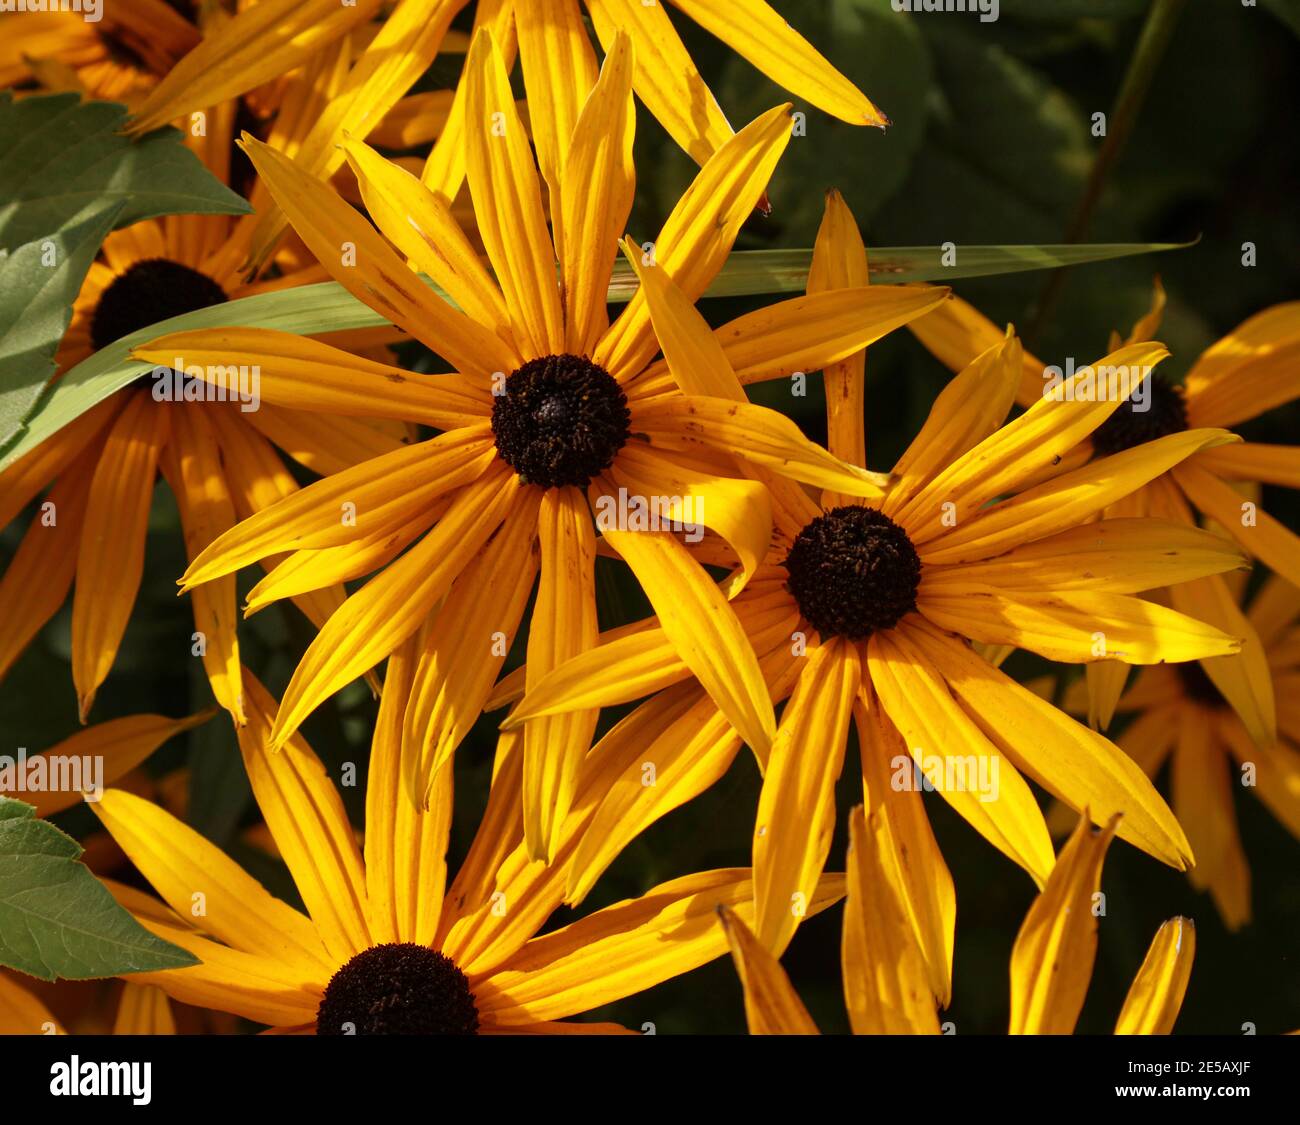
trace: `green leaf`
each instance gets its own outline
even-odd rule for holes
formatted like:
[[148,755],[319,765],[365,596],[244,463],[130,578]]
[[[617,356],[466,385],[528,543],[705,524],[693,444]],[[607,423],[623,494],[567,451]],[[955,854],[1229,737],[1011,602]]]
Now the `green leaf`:
[[187,967],[199,963],[190,953],[158,938],[141,926],[79,860],[82,850],[78,843],[48,822],[34,818],[34,807],[0,796],[0,963],[43,980],[102,978],[121,974]]
[[246,201],[219,182],[183,143],[181,132],[170,127],[154,131],[134,142],[120,134],[128,108],[114,102],[82,101],[75,92],[14,100],[7,91],[0,98],[0,247],[11,248],[50,236],[91,205],[117,201],[123,205],[115,221],[119,227],[169,213],[242,214],[251,211]]
[[[106,397],[148,370],[150,365],[129,356],[132,348],[173,332],[222,327],[268,328],[303,335],[379,326],[388,322],[333,281],[240,298],[176,317],[134,332],[95,353],[60,378],[20,435],[0,456],[0,471]],[[871,269],[877,280],[889,282],[951,281],[960,279],[1059,267],[1181,248],[1179,244],[1138,243],[1130,244],[1011,246],[958,246],[955,265],[945,265],[940,247],[882,247],[870,251]],[[812,255],[810,250],[734,252],[705,295],[720,297],[803,292]],[[625,262],[618,262],[608,292],[610,303],[626,302],[637,289],[635,276]]]
[[109,200],[87,208],[84,214],[51,235],[22,245],[8,256],[0,252],[0,447],[17,435],[56,370],[54,357],[71,317],[73,302],[106,234],[110,231],[124,204],[119,200]]

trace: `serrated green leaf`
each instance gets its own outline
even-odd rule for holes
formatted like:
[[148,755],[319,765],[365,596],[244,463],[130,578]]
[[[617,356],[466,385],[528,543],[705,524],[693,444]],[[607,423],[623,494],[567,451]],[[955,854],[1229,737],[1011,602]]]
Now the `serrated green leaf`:
[[86,211],[54,234],[23,245],[8,255],[0,254],[0,446],[13,439],[40,398],[56,368],[54,357],[71,318],[72,304],[105,236],[111,229],[124,204],[119,200],[108,200],[88,207]]
[[0,247],[11,248],[50,236],[90,206],[119,201],[123,204],[116,221],[119,226],[170,213],[241,214],[250,212],[248,203],[212,176],[174,128],[159,129],[133,142],[119,133],[128,110],[116,102],[82,101],[76,92],[15,99],[7,91],[0,96]]
[[[258,327],[305,335],[380,326],[385,320],[334,282],[324,282],[242,298],[175,317],[140,330],[105,347],[70,370],[35,411],[20,438],[2,450],[0,470],[145,371],[151,366],[129,356],[133,347],[174,332],[219,327]],[[871,250],[871,271],[882,282],[952,281],[960,279],[1075,265],[1179,248],[1179,244],[1125,244],[1010,246],[958,246],[955,263],[947,265],[942,247],[884,247]],[[812,255],[810,250],[734,252],[705,295],[717,297],[803,292]],[[611,303],[627,302],[638,284],[627,263],[618,262],[607,294]]]
[[199,962],[190,953],[160,939],[141,926],[79,860],[82,850],[76,841],[45,820],[35,819],[33,806],[0,796],[0,963],[43,980],[104,978],[121,974],[187,967]]

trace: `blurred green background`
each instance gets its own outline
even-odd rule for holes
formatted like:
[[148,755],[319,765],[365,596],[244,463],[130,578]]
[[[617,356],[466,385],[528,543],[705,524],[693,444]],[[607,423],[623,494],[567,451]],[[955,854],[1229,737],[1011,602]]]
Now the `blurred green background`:
[[[811,246],[829,186],[843,190],[870,245],[1052,243],[1069,229],[1100,141],[1089,130],[1092,113],[1110,113],[1149,5],[1145,0],[1004,0],[993,24],[968,13],[895,14],[887,0],[774,0],[774,6],[891,116],[887,134],[844,126],[805,106],[807,135],[793,139],[771,185],[772,215],[750,220],[738,244],[744,249]],[[1045,363],[1094,360],[1149,307],[1153,274],[1160,273],[1170,297],[1161,337],[1174,353],[1163,369],[1180,375],[1201,350],[1256,310],[1300,295],[1300,116],[1300,1],[1191,0],[1184,9],[1120,159],[1109,173],[1086,235],[1087,241],[1200,241],[1186,250],[1072,270],[1047,310],[1039,306],[1048,275],[1037,273],[959,283],[955,289],[999,323],[1014,322]],[[1295,962],[1300,919],[1300,847],[1256,800],[1238,790],[1240,826],[1254,878],[1254,922],[1236,936],[1225,932],[1208,899],[1193,892],[1183,877],[1120,842],[1111,848],[1103,885],[1110,902],[1080,1031],[1107,1033],[1157,925],[1178,912],[1196,919],[1197,959],[1178,1031],[1239,1033],[1247,1022],[1266,1034],[1300,1027],[1300,975]],[[1000,856],[931,794],[926,803],[958,889],[958,930],[952,1019],[959,1034],[1006,1030],[1010,944],[1035,892],[1029,877]],[[176,715],[210,704],[208,688],[189,652],[190,608],[172,593],[184,563],[174,503],[157,489],[144,585],[116,667],[100,694],[95,720],[147,710]],[[745,750],[721,784],[638,839],[602,880],[583,910],[640,893],[656,882],[705,867],[746,865],[760,778]],[[295,898],[285,870],[236,838],[255,819],[232,731],[221,718],[164,748],[149,765],[155,772],[190,767],[190,820],[284,897]],[[66,606],[0,688],[0,745],[43,749],[76,728]],[[870,467],[886,470],[915,433],[948,374],[906,332],[873,346],[867,363]],[[659,1033],[744,1031],[742,999],[729,958],[597,1013],[635,1027],[652,1021]],[[805,922],[784,962],[822,1030],[847,1031],[839,982],[840,907]],[[638,116],[638,192],[630,233],[649,240],[693,173],[693,166],[643,110]],[[736,127],[787,96],[713,38],[673,12],[691,52]],[[328,764],[364,763],[376,708],[366,688],[356,683],[309,719],[304,732]],[[298,612],[274,607],[246,623],[245,660],[278,694],[311,635]],[[494,720],[482,720],[459,751],[453,861],[464,851],[483,805],[494,743]],[[818,379],[796,399],[785,384],[755,387],[754,398],[793,415],[812,438],[826,437]],[[617,566],[601,561],[598,575],[603,628],[647,608]],[[843,869],[846,810],[862,799],[852,744],[839,790],[841,814],[828,868]],[[1300,411],[1292,406],[1241,428],[1252,440],[1293,442]],[[1294,528],[1300,525],[1296,496],[1269,489],[1264,505]],[[764,301],[706,300],[702,311],[716,325]],[[93,819],[80,809],[59,818],[69,832],[86,833]],[[0,555],[12,555],[23,521],[0,535]],[[1010,669],[1032,675],[1046,668],[1018,654]],[[1242,243],[1257,246],[1257,265],[1242,267]],[[360,825],[361,788],[345,792]]]

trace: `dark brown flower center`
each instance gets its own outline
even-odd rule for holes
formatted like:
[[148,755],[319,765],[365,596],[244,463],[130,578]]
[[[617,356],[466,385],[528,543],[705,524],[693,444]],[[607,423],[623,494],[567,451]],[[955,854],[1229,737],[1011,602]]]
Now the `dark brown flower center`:
[[92,345],[98,350],[138,330],[163,320],[228,301],[228,296],[220,285],[203,273],[169,259],[157,258],[137,262],[113,280],[102,293],[91,319],[90,330]]
[[879,630],[891,628],[915,607],[921,572],[920,558],[905,531],[886,515],[870,507],[851,505],[834,509],[808,523],[797,536],[784,563],[789,575],[787,586],[805,618],[825,638],[840,635],[856,640]]
[[1147,374],[1136,395],[1125,400],[1092,434],[1094,448],[1103,455],[1113,454],[1188,428],[1186,405],[1182,390],[1156,374]]
[[566,354],[548,356],[529,361],[510,375],[493,405],[492,426],[499,455],[526,481],[542,487],[583,486],[610,465],[628,438],[630,418],[626,397],[611,374],[588,358]]
[[475,999],[466,976],[448,957],[427,947],[411,943],[386,943],[367,949],[347,962],[330,980],[317,1012],[318,1035],[471,1035],[477,1032],[479,1024]]

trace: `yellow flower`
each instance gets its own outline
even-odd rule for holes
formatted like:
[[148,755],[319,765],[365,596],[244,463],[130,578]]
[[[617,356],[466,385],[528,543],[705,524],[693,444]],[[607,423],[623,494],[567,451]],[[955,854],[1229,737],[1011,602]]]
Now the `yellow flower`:
[[164,0],[109,0],[100,4],[100,20],[89,21],[76,11],[24,11],[0,13],[0,87],[15,87],[34,81],[47,90],[81,90],[93,97],[135,105],[201,39],[198,29]]
[[[1177,387],[1156,373],[1138,400],[1126,400],[1105,424],[1046,471],[1044,477],[1080,466],[1098,453],[1118,453],[1136,443],[1198,427],[1232,427],[1300,397],[1300,301],[1272,306],[1251,317],[1203,353]],[[1300,538],[1264,510],[1257,500],[1260,485],[1300,488],[1300,447],[1246,442],[1202,450],[1103,512],[1106,517],[1155,517],[1194,527],[1197,514],[1294,585],[1300,586]],[[924,344],[950,366],[1000,336],[998,330],[974,308],[955,299],[910,326]],[[1267,671],[1260,653],[1245,651],[1237,659],[1216,663],[1216,682],[1234,681],[1225,690],[1256,742],[1270,744],[1276,728]],[[1169,591],[1173,606],[1232,632],[1241,619],[1233,593],[1224,578],[1214,577]],[[1102,730],[1108,726],[1126,679],[1126,668],[1114,662],[1101,662],[1088,667],[1089,721]],[[1149,340],[1160,326],[1166,294],[1157,279],[1152,306],[1129,333],[1128,344]],[[1044,392],[1044,364],[1026,353],[1017,399],[1030,404]]]
[[[484,817],[458,874],[449,882],[445,854],[452,815],[452,770],[447,763],[435,778],[428,809],[420,810],[402,792],[402,711],[414,679],[418,645],[408,641],[391,660],[370,757],[363,850],[324,766],[298,735],[274,753],[267,746],[276,704],[255,679],[245,674],[249,721],[239,739],[254,796],[307,909],[304,914],[277,899],[202,836],[157,806],[120,790],[110,790],[92,809],[163,900],[120,886],[109,887],[150,931],[191,951],[202,963],[185,969],[131,975],[133,982],[156,986],[178,1001],[246,1017],[277,1030],[333,1034],[603,1032],[624,1030],[616,1025],[559,1023],[705,964],[726,950],[713,913],[720,904],[752,918],[752,884],[748,869],[711,870],[679,878],[536,937],[561,901],[565,869],[607,779],[592,758],[585,763],[573,812],[558,831],[556,862],[550,866],[527,858],[518,798],[524,766],[518,737],[502,737]],[[843,876],[828,875],[808,906],[814,913],[842,897]]]
[[[222,402],[174,402],[178,381],[147,374],[99,403],[0,473],[0,526],[5,526],[42,492],[49,490],[0,582],[0,612],[7,624],[0,637],[0,677],[63,603],[76,578],[72,612],[72,673],[83,723],[113,664],[141,582],[147,527],[156,475],[160,470],[177,499],[189,558],[237,520],[298,489],[272,443],[316,472],[329,472],[400,447],[401,439],[361,420],[299,416],[293,411],[235,401],[235,387]],[[315,263],[295,269],[290,260],[275,279],[242,281],[239,270],[254,216],[175,215],[139,222],[108,236],[76,299],[71,322],[56,358],[63,372],[109,343],[169,317],[263,291],[320,281],[325,275]],[[234,579],[194,591],[195,630],[203,636],[202,659],[217,701],[241,723]],[[227,179],[236,106],[230,102],[211,113],[206,135],[189,141],[212,172]],[[342,602],[342,590],[307,593],[297,604],[318,625]],[[288,91],[274,135],[292,138],[298,107],[312,95],[305,82]],[[364,334],[345,337],[358,345],[372,339]],[[251,377],[239,389],[255,394]]]
[[[1275,574],[1260,588],[1244,613],[1239,607],[1245,584],[1203,579],[1187,584],[1189,600],[1203,615],[1232,621],[1232,631],[1245,639],[1241,655],[1145,669],[1119,700],[1117,711],[1133,720],[1115,740],[1152,779],[1170,761],[1173,808],[1187,831],[1199,862],[1188,873],[1194,887],[1209,891],[1227,927],[1236,930],[1250,921],[1251,876],[1238,831],[1233,793],[1235,779],[1264,803],[1295,837],[1300,838],[1300,670],[1300,591]],[[1077,681],[1066,694],[1065,705],[1079,712],[1087,708],[1085,685]],[[1261,731],[1254,726],[1258,715],[1275,716],[1276,724]]]
[[[907,924],[904,906],[891,890],[885,868],[891,849],[888,830],[879,812],[866,819],[860,806],[851,816],[848,881],[842,947],[843,986],[851,1027],[855,1034],[938,1034],[940,1030],[922,959]],[[1011,958],[1011,1034],[1072,1034],[1090,982],[1096,952],[1101,868],[1115,829],[1115,820],[1097,830],[1084,817],[1061,852],[1041,892],[1023,921]],[[1195,952],[1195,930],[1191,919],[1176,917],[1160,927],[1130,987],[1115,1027],[1115,1034],[1170,1034],[1185,996]],[[725,908],[718,909],[744,989],[746,1013],[750,1034],[817,1034],[816,1028],[776,957],[752,936],[743,920]]]
[[[793,483],[771,478],[776,535],[771,551],[733,607],[756,652],[773,699],[789,698],[769,754],[754,747],[764,774],[753,844],[759,940],[777,956],[786,946],[829,848],[834,819],[834,784],[840,773],[851,719],[857,723],[868,808],[885,810],[895,848],[892,864],[941,998],[947,995],[953,909],[951,885],[915,791],[913,763],[965,819],[1042,884],[1054,861],[1047,828],[1023,773],[1070,804],[1103,819],[1123,810],[1122,837],[1179,869],[1192,860],[1185,835],[1147,778],[1121,750],[1006,676],[965,642],[1022,647],[1054,660],[1085,663],[1110,655],[1139,665],[1236,653],[1240,640],[1133,594],[1242,565],[1239,553],[1220,536],[1155,521],[1090,521],[1095,514],[1198,450],[1234,439],[1220,430],[1170,434],[1004,499],[1102,423],[1117,403],[1043,399],[1005,426],[1020,368],[1020,345],[1010,334],[954,379],[936,401],[921,432],[894,467],[884,498],[871,504],[828,491],[819,505]],[[628,770],[606,800],[610,811],[576,868],[571,897],[644,825],[702,789],[724,769],[744,733],[709,723],[709,705],[683,683],[691,671],[674,653],[662,618],[615,631],[591,652],[526,685],[524,697],[502,726],[508,730],[570,709],[623,703],[677,684],[624,721],[655,737],[656,785],[648,788]],[[865,270],[865,251],[843,203],[832,196],[813,278]],[[695,349],[664,345],[670,369],[692,355],[707,357],[715,378],[727,362],[698,314],[678,326]],[[833,393],[831,435],[846,460],[865,445],[861,412]],[[1122,348],[1101,363],[1155,364],[1166,354],[1159,344]],[[674,740],[657,736],[680,721],[681,753],[667,764]],[[518,695],[518,680],[504,683],[489,707]],[[735,565],[715,547],[709,560]]]
[[[281,745],[311,711],[430,621],[407,737],[423,746],[411,779],[419,795],[474,722],[517,629],[536,574],[541,577],[528,645],[529,675],[535,679],[596,642],[593,515],[618,498],[706,497],[704,522],[732,543],[745,565],[730,594],[745,584],[769,546],[770,510],[765,485],[747,476],[772,473],[861,496],[879,496],[878,476],[834,460],[780,413],[748,404],[737,380],[790,372],[842,358],[936,304],[944,290],[847,288],[764,307],[723,330],[731,402],[717,397],[717,378],[695,365],[661,386],[652,361],[661,345],[671,356],[678,324],[719,270],[790,137],[787,106],[769,111],[722,146],[671,213],[652,250],[624,245],[643,285],[612,325],[605,310],[608,283],[632,198],[632,47],[626,36],[616,42],[575,127],[548,231],[539,178],[498,51],[485,31],[475,38],[468,61],[466,159],[475,212],[495,281],[446,207],[415,178],[361,144],[347,145],[369,212],[401,253],[443,287],[455,305],[439,299],[353,208],[274,149],[249,141],[253,160],[300,236],[339,283],[450,362],[456,375],[422,375],[387,367],[282,332],[227,330],[172,335],[135,351],[142,358],[180,355],[199,364],[258,364],[264,402],[328,414],[360,414],[430,424],[442,435],[319,482],[220,537],[190,565],[182,584],[193,589],[277,551],[293,551],[249,597],[250,611],[279,597],[381,570],[321,629],[287,688],[272,742]],[[723,592],[673,534],[605,526],[603,542],[629,563],[684,659],[750,743],[766,749],[776,722],[758,664]],[[549,855],[595,725],[595,708],[529,725],[525,742],[525,821],[534,856]]]

